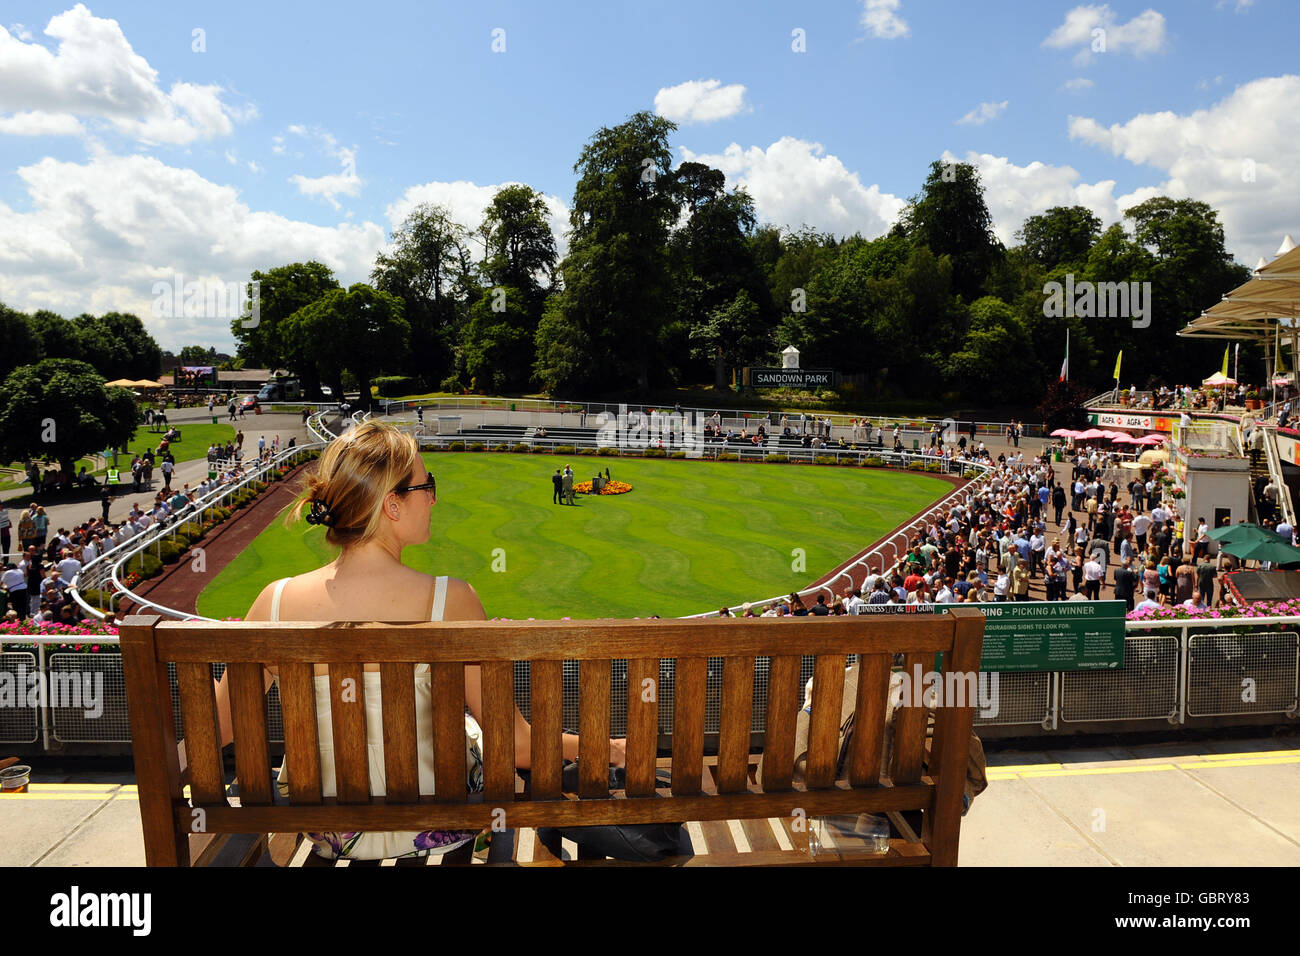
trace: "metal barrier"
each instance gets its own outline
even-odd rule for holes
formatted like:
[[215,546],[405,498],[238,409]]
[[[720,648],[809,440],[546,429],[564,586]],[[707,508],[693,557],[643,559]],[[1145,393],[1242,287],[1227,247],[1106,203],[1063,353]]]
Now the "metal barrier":
[[31,699],[27,675],[41,672],[37,654],[30,651],[9,650],[0,652],[0,672],[14,677],[11,686],[13,697],[8,706],[0,707],[0,743],[35,743],[39,738],[39,725],[40,701]]
[[1180,642],[1177,636],[1127,637],[1124,668],[1108,670],[1066,671],[1061,674],[1059,718],[1064,722],[1119,721],[1165,718],[1171,723],[1180,723]]
[[1051,672],[998,672],[997,677],[997,714],[985,718],[976,710],[975,725],[986,726],[1037,725],[1046,730],[1054,729],[1055,703],[1055,675]]
[[1239,714],[1295,713],[1299,689],[1297,681],[1300,676],[1300,634],[1296,631],[1241,633],[1229,632],[1191,635],[1188,642],[1186,712],[1192,716],[1219,716]]

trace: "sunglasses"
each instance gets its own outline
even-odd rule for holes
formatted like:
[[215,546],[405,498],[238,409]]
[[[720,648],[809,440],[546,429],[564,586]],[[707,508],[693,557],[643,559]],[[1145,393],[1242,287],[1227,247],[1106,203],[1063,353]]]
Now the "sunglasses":
[[395,493],[402,494],[422,490],[427,490],[436,494],[436,482],[434,477],[431,472],[426,472],[426,481],[422,483],[395,489]]

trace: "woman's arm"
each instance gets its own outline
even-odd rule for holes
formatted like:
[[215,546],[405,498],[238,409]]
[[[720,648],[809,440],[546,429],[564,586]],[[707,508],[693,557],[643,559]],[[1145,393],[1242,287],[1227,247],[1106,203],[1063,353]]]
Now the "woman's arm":
[[[451,579],[445,620],[486,620],[480,599],[467,582]],[[516,704],[514,733],[515,765],[517,769],[531,769],[531,727]],[[465,687],[466,703],[471,713],[479,723],[483,724],[482,707],[481,667],[468,665],[465,670]],[[626,761],[625,750],[625,739],[611,739],[609,743],[609,763],[614,766],[624,766]],[[562,734],[562,754],[564,759],[576,761],[578,757],[579,737],[574,734]]]

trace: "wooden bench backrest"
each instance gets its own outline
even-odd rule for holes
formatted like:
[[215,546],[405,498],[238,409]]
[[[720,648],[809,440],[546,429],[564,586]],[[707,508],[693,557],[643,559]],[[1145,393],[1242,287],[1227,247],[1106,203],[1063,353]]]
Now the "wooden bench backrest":
[[[373,624],[163,622],[155,616],[128,617],[120,631],[148,865],[189,865],[188,834],[483,828],[502,821],[506,827],[573,826],[768,817],[908,810],[926,810],[923,836],[935,864],[955,865],[974,701],[938,708],[928,775],[922,775],[927,713],[908,699],[896,715],[893,758],[887,778],[880,777],[885,707],[893,655],[902,652],[907,673],[928,672],[941,652],[944,669],[974,674],[979,668],[985,619],[977,610],[957,607],[947,614],[770,619]],[[561,792],[562,664],[580,661],[579,800]],[[627,790],[611,801],[607,776],[612,660],[627,659]],[[272,806],[263,664],[278,667],[291,806]],[[362,664],[380,664],[387,797],[370,797]],[[464,665],[481,664],[484,795],[466,795]],[[515,793],[514,661],[531,661],[531,799]],[[658,694],[660,659],[676,659],[671,798],[656,798]],[[419,793],[414,694],[415,666],[431,665],[435,793]],[[227,663],[240,806],[232,808],[225,794],[211,666],[215,661]],[[337,798],[322,797],[313,666],[329,665]],[[707,657],[724,656],[716,789],[702,772]],[[756,657],[770,657],[762,788],[749,784],[750,723]],[[816,656],[805,784],[792,784],[796,722],[802,699],[800,656]],[[845,780],[835,781],[847,654],[859,655],[857,717]],[[183,797],[167,665],[175,662],[188,760],[189,803]]]

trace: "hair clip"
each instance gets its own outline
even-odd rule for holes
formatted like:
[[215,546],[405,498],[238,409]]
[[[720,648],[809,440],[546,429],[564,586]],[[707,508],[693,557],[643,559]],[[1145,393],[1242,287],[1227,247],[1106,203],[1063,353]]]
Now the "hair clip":
[[328,527],[332,527],[334,517],[328,505],[323,501],[314,499],[310,501],[310,510],[306,517],[306,521],[310,524],[317,525],[324,525]]

